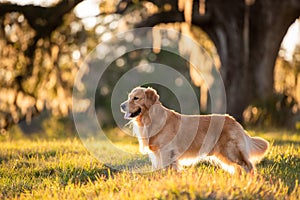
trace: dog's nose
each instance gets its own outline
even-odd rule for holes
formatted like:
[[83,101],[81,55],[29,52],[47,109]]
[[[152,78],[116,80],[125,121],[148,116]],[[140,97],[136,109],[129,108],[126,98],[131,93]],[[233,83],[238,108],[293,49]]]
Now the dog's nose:
[[120,107],[122,111],[126,111],[126,103],[125,102],[121,104]]

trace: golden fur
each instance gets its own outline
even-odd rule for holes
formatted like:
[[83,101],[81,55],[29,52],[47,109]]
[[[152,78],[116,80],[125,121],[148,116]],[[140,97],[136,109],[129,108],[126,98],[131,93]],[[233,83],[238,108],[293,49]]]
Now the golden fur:
[[125,113],[125,118],[133,120],[133,130],[138,138],[141,153],[149,155],[154,169],[169,167],[180,170],[185,165],[190,165],[207,158],[218,164],[223,168],[232,173],[237,169],[243,169],[247,172],[255,172],[255,163],[262,159],[269,147],[269,143],[263,139],[258,137],[250,137],[239,123],[232,117],[228,115],[183,115],[164,107],[159,100],[159,96],[155,90],[151,88],[136,87],[128,96],[128,100],[121,104],[121,111]]

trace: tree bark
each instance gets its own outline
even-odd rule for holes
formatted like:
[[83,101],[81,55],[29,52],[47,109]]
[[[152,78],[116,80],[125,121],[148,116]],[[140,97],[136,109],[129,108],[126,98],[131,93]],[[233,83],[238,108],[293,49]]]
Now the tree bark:
[[249,103],[251,98],[243,93],[248,90],[250,80],[246,68],[247,64],[244,55],[245,57],[246,50],[244,44],[244,25],[245,5],[243,1],[238,0],[234,0],[229,3],[224,3],[221,0],[207,1],[207,10],[212,11],[211,22],[205,25],[199,25],[205,31],[206,31],[216,46],[221,62],[221,73],[225,87],[227,99],[227,112],[235,117],[238,121],[242,121],[242,114],[244,109]]
[[254,81],[252,90],[251,91],[256,99],[266,99],[273,94],[274,74],[274,68],[279,49],[282,41],[289,27],[300,15],[300,1],[286,1],[256,0],[256,3],[251,7],[250,14],[250,48],[249,67],[252,71]]

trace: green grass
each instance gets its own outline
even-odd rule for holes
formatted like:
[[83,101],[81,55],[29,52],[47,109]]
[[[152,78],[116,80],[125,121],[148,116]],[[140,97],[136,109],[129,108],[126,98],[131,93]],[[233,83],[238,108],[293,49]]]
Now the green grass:
[[[165,171],[150,172],[142,174],[123,172],[109,169],[102,164],[87,151],[79,139],[37,140],[22,139],[14,140],[1,140],[0,145],[0,198],[5,199],[100,199],[242,199],[300,199],[300,189],[298,183],[300,176],[300,134],[291,132],[267,131],[250,131],[250,135],[259,135],[271,141],[271,148],[265,159],[258,166],[258,174],[253,177],[246,175],[231,175],[218,168],[206,163],[199,164],[194,167],[186,168],[183,172]],[[136,142],[118,139],[117,143],[119,147],[125,146],[127,150],[137,151]],[[130,159],[126,157],[119,163],[113,163],[117,165],[125,163]],[[99,147],[103,154],[110,150],[106,148]]]

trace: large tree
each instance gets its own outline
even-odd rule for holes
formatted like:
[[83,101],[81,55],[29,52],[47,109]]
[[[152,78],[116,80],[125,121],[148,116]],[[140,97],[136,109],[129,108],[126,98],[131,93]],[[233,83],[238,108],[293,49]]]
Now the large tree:
[[[289,27],[300,15],[300,0],[232,0],[228,1],[216,0],[194,0],[182,1],[164,0],[160,1],[152,0],[147,1],[159,6],[158,12],[148,16],[142,21],[135,26],[138,27],[145,27],[154,26],[161,23],[166,23],[190,21],[192,24],[201,28],[208,34],[216,46],[221,62],[221,73],[225,86],[227,97],[227,111],[241,121],[244,109],[254,100],[259,99],[268,99],[273,93],[273,76],[275,63],[282,40]],[[118,13],[124,13],[129,8],[134,7],[135,1],[124,0],[119,5]]]

